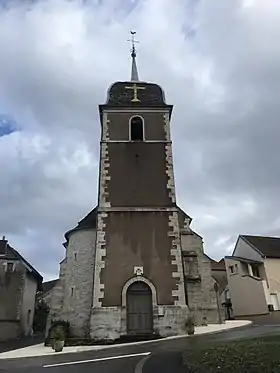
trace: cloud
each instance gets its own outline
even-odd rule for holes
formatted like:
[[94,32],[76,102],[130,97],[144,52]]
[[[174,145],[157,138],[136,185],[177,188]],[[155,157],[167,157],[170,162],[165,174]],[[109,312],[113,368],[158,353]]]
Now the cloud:
[[279,149],[278,145],[280,108],[279,102],[280,64],[278,41],[280,37],[280,6],[277,0],[234,1],[179,0],[175,3],[165,0],[125,0],[82,1],[51,0],[12,2],[12,6],[0,9],[0,101],[3,114],[12,116],[21,130],[0,138],[0,200],[1,206],[0,227],[11,243],[48,278],[56,276],[59,260],[63,258],[62,235],[90,210],[96,202],[100,128],[97,105],[105,102],[107,88],[114,81],[128,79],[130,65],[128,37],[131,29],[137,29],[138,66],[141,79],[158,83],[164,88],[168,102],[174,105],[172,131],[178,203],[193,217],[193,227],[203,236],[207,253],[217,258],[229,253],[239,233],[277,235],[280,227],[278,193],[280,180],[278,169]]

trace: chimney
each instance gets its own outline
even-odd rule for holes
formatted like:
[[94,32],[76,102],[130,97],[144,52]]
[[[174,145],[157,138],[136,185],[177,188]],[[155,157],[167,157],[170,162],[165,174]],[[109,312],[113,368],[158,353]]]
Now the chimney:
[[7,242],[8,242],[5,237],[4,235],[1,241],[0,239],[0,255],[5,255],[7,251]]

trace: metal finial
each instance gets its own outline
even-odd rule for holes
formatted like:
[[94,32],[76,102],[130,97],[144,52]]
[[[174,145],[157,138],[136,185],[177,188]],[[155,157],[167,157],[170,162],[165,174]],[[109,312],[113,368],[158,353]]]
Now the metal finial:
[[139,41],[134,39],[136,38],[135,37],[136,31],[130,31],[131,37],[131,39],[126,40],[130,42],[131,42],[132,47],[131,48],[131,57],[135,58],[136,56],[136,52],[135,43],[139,43]]
[[136,52],[135,43],[139,43],[139,41],[135,40],[135,36],[136,32],[134,31],[130,31],[131,37],[132,38],[126,41],[130,41],[132,45],[131,51],[132,63],[131,77],[131,81],[139,81],[139,79],[136,62]]

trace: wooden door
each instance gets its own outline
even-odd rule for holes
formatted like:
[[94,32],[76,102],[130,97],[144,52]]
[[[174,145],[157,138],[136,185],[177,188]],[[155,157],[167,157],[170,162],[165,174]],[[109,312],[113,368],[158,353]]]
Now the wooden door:
[[145,283],[141,281],[137,281],[130,285],[127,291],[127,333],[132,335],[136,335],[153,334],[153,314],[152,295],[150,287]]

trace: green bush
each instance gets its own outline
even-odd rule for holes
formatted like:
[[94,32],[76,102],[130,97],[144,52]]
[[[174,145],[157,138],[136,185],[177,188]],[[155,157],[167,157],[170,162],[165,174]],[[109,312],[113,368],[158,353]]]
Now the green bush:
[[[65,337],[65,338],[69,337],[70,333],[70,325],[69,321],[61,320],[51,320],[51,331],[55,330],[59,327],[61,327],[64,333]],[[52,331],[51,334],[53,334]]]
[[64,341],[65,339],[65,332],[63,327],[61,326],[56,326],[55,328],[54,335],[53,337],[55,341]]

